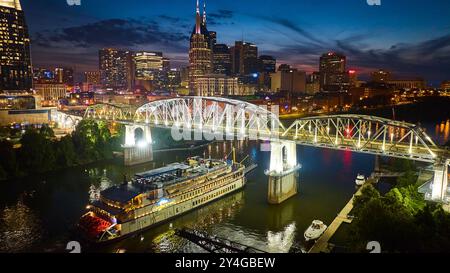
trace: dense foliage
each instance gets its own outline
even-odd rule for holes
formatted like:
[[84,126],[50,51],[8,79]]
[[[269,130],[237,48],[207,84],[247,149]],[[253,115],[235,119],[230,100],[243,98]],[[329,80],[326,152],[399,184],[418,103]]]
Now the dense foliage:
[[41,173],[68,167],[85,164],[100,160],[109,159],[113,157],[113,151],[118,150],[123,137],[123,127],[117,134],[112,135],[107,123],[88,120],[83,120],[77,126],[71,135],[67,135],[58,140],[55,137],[53,130],[48,126],[44,126],[39,129],[29,129],[20,137],[20,148],[14,148],[13,144],[6,140],[0,141],[0,180],[9,179],[30,174]]
[[450,214],[444,211],[440,205],[426,202],[423,197],[417,190],[418,186],[416,183],[417,177],[412,169],[406,169],[405,175],[397,179],[396,187],[383,196],[371,185],[366,186],[362,191],[362,195],[355,197],[354,203],[355,207],[353,212],[355,219],[351,226],[351,245],[354,251],[364,251],[368,241],[379,241],[384,252],[450,252]]

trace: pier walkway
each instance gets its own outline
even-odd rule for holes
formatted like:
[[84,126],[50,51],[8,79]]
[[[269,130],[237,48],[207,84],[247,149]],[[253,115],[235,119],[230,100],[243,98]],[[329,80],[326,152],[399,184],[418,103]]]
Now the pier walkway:
[[328,227],[324,233],[316,242],[308,252],[309,253],[317,253],[330,252],[329,245],[329,241],[335,233],[338,230],[342,223],[349,223],[353,222],[349,215],[353,208],[353,201],[356,196],[361,195],[362,189],[367,185],[375,182],[377,180],[370,178],[372,179],[368,179],[364,186],[360,187],[356,193],[352,197],[342,210],[339,213],[332,223]]

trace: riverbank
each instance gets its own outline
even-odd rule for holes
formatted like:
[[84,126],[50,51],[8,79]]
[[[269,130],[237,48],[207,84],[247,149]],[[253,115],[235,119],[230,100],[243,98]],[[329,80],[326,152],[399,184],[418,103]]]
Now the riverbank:
[[361,186],[344,207],[338,214],[331,224],[328,227],[324,233],[315,243],[307,253],[330,253],[332,250],[332,246],[329,242],[341,226],[344,223],[351,224],[353,220],[350,216],[351,211],[353,210],[354,204],[354,200],[356,196],[362,196],[362,191],[367,185],[376,183],[376,179],[371,178],[362,186]]

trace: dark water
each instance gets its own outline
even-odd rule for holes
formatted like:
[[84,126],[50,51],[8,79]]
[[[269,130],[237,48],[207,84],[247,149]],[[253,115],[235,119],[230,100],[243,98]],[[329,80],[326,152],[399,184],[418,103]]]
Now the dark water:
[[[292,244],[303,246],[303,232],[315,218],[330,223],[356,190],[354,181],[357,174],[362,173],[367,176],[372,172],[374,165],[374,157],[369,155],[307,147],[297,146],[298,161],[303,165],[298,177],[299,194],[280,205],[268,205],[267,200],[267,178],[263,171],[269,167],[269,153],[260,151],[259,142],[234,142],[239,151],[238,157],[243,158],[247,155],[260,165],[249,175],[247,185],[244,190],[232,194],[220,200],[149,230],[140,235],[119,242],[111,246],[84,250],[114,252],[119,248],[129,252],[204,252],[200,248],[174,235],[173,228],[188,227],[202,229],[218,236],[223,237],[267,251],[278,252],[287,252]],[[230,152],[232,143],[214,143],[194,151],[161,152],[154,155],[155,162],[136,167],[124,167],[120,159],[62,171],[42,176],[37,176],[15,181],[0,183],[0,252],[35,251],[64,252],[67,242],[74,239],[71,230],[78,219],[85,211],[85,206],[98,191],[122,182],[124,173],[130,178],[134,173],[162,166],[171,162],[184,160],[187,156],[198,155],[222,158]],[[443,131],[440,124],[426,126],[427,132],[441,143],[448,137],[450,123],[445,120]]]

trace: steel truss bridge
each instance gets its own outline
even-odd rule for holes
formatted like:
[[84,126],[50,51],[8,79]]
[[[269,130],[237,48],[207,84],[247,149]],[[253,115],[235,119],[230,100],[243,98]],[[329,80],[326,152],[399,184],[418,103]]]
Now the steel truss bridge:
[[[239,139],[280,141],[287,141],[309,146],[340,150],[349,150],[355,152],[401,158],[430,163],[446,167],[450,162],[450,151],[436,145],[423,129],[414,124],[386,119],[378,117],[352,114],[343,115],[318,116],[296,119],[287,129],[278,118],[278,109],[273,107],[269,109],[242,101],[224,98],[206,97],[177,97],[148,103],[136,109],[124,105],[100,104],[87,108],[83,118],[89,118],[113,121],[134,125],[168,128],[173,130],[183,132],[185,136],[201,132],[208,139],[205,134],[211,135],[217,139],[224,139],[228,140]],[[441,190],[441,194],[446,192],[447,184],[446,179]],[[443,176],[448,175],[445,170]]]
[[319,116],[296,119],[287,129],[278,118],[277,109],[270,109],[241,101],[223,98],[199,97],[181,97],[171,99],[155,101],[134,109],[127,105],[101,104],[89,107],[84,114],[84,118],[115,121],[127,124],[146,124],[153,127],[170,128],[175,127],[181,130],[209,132],[217,135],[259,139],[260,140],[290,140],[302,145],[342,150],[350,150],[356,152],[410,159],[425,162],[433,163],[441,157],[448,157],[450,152],[436,145],[423,129],[414,124],[386,119],[378,117],[352,114],[348,115]]

